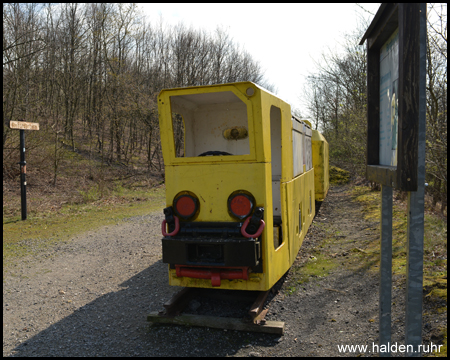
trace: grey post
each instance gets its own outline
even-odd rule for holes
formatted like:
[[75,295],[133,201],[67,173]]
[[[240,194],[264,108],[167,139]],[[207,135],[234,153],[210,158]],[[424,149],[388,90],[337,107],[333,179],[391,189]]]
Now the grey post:
[[381,352],[382,346],[388,347],[391,342],[391,303],[392,281],[392,231],[393,199],[393,188],[391,187],[382,185],[381,222],[381,248],[380,271],[379,302],[379,334],[380,356],[390,356],[390,351],[385,352]]
[[406,345],[413,345],[414,352],[407,352],[407,356],[422,356],[417,346],[422,344],[422,307],[423,285],[423,257],[424,235],[424,201],[425,167],[426,95],[425,87],[426,75],[426,3],[420,3],[420,51],[419,74],[419,117],[418,160],[418,189],[414,192],[408,192],[408,199],[407,260],[406,304]]

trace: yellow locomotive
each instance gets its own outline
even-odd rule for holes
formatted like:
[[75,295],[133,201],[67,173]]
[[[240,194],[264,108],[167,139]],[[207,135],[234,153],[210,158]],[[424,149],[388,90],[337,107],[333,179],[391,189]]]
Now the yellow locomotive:
[[165,219],[162,224],[162,238],[163,261],[169,264],[169,283],[176,286],[264,291],[270,289],[292,265],[315,214],[315,200],[323,201],[329,188],[328,165],[328,143],[319,132],[311,129],[310,123],[291,115],[290,105],[250,81],[226,84],[161,90],[158,99],[161,142],[165,166],[166,200]]

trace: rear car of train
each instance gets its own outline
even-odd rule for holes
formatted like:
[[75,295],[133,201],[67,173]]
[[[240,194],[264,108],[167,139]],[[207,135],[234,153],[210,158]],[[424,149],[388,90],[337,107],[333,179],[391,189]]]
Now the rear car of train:
[[[163,90],[158,98],[161,140],[165,167],[166,205],[162,231],[163,262],[169,264],[169,284],[190,287],[211,287],[224,289],[267,290],[279,279],[290,266],[288,244],[280,241],[283,246],[274,245],[274,236],[278,239],[282,231],[274,231],[274,210],[281,212],[280,177],[275,190],[279,195],[272,194],[272,167],[271,163],[270,120],[275,118],[279,126],[278,136],[279,152],[278,165],[281,173],[281,149],[282,115],[290,118],[290,106],[251,82]],[[276,104],[275,114],[271,102]]]

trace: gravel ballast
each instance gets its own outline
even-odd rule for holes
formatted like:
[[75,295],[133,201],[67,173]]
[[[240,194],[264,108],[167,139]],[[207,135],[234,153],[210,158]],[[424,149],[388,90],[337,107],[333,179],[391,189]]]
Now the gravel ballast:
[[[182,288],[168,286],[167,265],[161,261],[161,223],[164,215],[160,212],[131,218],[117,224],[84,233],[51,248],[20,259],[4,271],[3,290],[3,356],[256,356],[354,356],[360,353],[339,353],[338,345],[370,345],[378,343],[378,276],[364,271],[351,271],[344,266],[334,270],[326,277],[311,278],[306,284],[293,285],[294,269],[290,270],[279,283],[280,291],[270,298],[267,320],[285,321],[285,335],[281,337],[276,335],[182,326],[151,326],[145,319],[150,312],[162,310],[164,302]],[[362,216],[360,205],[350,201],[345,186],[332,188],[305,240],[294,267],[299,266],[312,256],[313,250],[323,241],[324,233],[319,223],[341,227],[343,243],[338,255],[345,262],[345,252],[356,246],[349,239],[366,236],[368,240],[379,234],[379,224],[368,223]],[[393,342],[404,343],[404,290],[399,286],[393,289]],[[200,312],[203,301],[194,300],[190,305],[191,311]],[[436,328],[434,323],[424,334]],[[379,354],[366,352],[366,356]]]

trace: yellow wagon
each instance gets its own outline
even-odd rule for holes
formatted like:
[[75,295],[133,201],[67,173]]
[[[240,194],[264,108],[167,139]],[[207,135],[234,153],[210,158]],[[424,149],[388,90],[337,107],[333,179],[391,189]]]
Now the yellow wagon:
[[[166,204],[162,226],[163,261],[169,264],[169,283],[176,286],[265,291],[270,289],[292,265],[315,213],[315,199],[322,201],[328,189],[328,179],[317,179],[316,184],[322,183],[321,195],[315,195],[315,178],[313,164],[320,163],[328,168],[328,146],[313,158],[314,141],[326,144],[325,138],[314,139],[310,124],[291,115],[290,105],[250,81],[226,84],[162,90],[158,98],[161,140],[165,166]],[[329,176],[326,169],[320,176]]]

